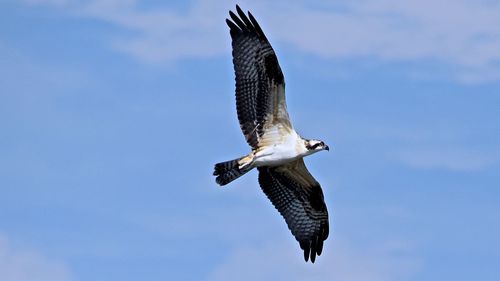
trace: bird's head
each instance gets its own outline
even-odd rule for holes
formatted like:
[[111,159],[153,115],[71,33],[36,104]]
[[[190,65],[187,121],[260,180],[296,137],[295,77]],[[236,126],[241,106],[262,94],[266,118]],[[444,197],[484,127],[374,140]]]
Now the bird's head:
[[305,140],[305,146],[308,152],[308,154],[311,154],[320,151],[325,150],[329,151],[329,146],[324,143],[323,141],[317,140],[311,139],[313,140]]

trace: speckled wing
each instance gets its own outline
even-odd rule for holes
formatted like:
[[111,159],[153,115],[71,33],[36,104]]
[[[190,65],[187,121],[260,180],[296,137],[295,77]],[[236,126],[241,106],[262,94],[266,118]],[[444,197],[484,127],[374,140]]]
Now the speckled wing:
[[231,20],[225,19],[230,29],[230,34],[232,39],[233,57],[236,85],[236,99],[237,113],[241,128],[249,145],[254,149],[259,147],[259,141],[266,128],[278,125],[283,128],[292,128],[286,108],[284,77],[274,51],[259,25],[251,13],[246,14],[236,5],[237,15],[230,11]]
[[315,260],[316,256],[321,254],[324,240],[328,237],[329,231],[328,212],[325,204],[322,190],[319,184],[308,171],[302,158],[288,164],[276,167],[259,167],[259,182],[262,189],[272,203],[284,218],[289,228],[304,251],[304,257],[307,262],[309,257],[313,263]]

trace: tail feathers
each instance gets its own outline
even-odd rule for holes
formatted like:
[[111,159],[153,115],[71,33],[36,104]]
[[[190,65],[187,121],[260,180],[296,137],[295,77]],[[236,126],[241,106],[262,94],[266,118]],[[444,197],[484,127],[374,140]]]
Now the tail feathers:
[[[246,156],[244,157],[228,161],[215,164],[215,167],[213,175],[216,176],[216,182],[222,186],[227,184],[233,181],[249,171],[254,167],[248,162],[244,166],[240,168],[240,163],[245,164]],[[247,161],[252,161],[251,159]]]

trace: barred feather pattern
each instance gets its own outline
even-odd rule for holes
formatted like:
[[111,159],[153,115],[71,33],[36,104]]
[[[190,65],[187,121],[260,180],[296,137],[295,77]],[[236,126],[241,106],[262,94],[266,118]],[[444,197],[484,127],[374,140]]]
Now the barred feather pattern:
[[242,176],[253,168],[251,164],[245,166],[240,169],[239,165],[239,161],[240,161],[246,157],[243,157],[236,159],[215,164],[214,171],[213,175],[216,176],[216,182],[222,186],[227,184]]
[[236,85],[236,104],[238,117],[242,131],[249,145],[255,149],[259,147],[259,139],[263,134],[267,122],[282,122],[291,128],[286,107],[284,92],[284,77],[273,49],[256,20],[251,13],[246,14],[237,6],[237,15],[230,11],[232,21],[227,18],[226,22],[230,28],[233,51],[232,51]]
[[319,184],[307,170],[302,159],[300,159],[287,165],[276,167],[259,167],[259,182],[262,189],[271,202],[284,218],[290,230],[295,237],[304,253],[304,258],[307,262],[309,259],[314,263],[316,256],[321,255],[324,241],[328,238],[329,232],[328,212],[324,200],[323,193]]

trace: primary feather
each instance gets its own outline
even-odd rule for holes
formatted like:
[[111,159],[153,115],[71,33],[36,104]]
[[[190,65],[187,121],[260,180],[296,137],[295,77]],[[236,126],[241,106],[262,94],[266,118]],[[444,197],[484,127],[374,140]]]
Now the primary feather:
[[263,191],[285,220],[290,230],[304,252],[304,260],[313,262],[322,253],[323,245],[329,234],[328,213],[321,186],[308,171],[302,158],[320,150],[328,150],[328,146],[321,141],[304,139],[296,133],[291,123],[287,110],[285,96],[285,81],[274,50],[257,22],[251,13],[246,14],[236,5],[236,14],[231,11],[229,13],[231,19],[226,19],[232,40],[234,66],[236,85],[236,106],[239,123],[247,142],[252,148],[252,152],[246,156],[216,164],[214,174],[219,185],[226,185],[257,166],[259,173],[259,183]]

